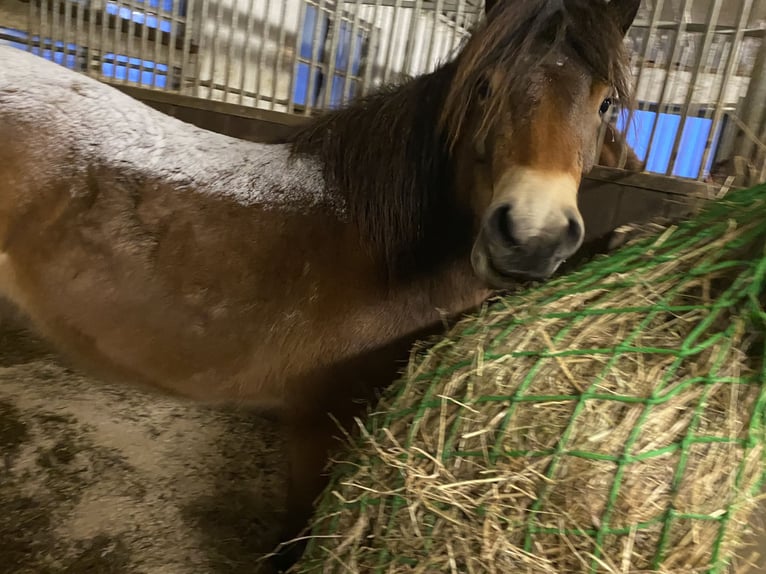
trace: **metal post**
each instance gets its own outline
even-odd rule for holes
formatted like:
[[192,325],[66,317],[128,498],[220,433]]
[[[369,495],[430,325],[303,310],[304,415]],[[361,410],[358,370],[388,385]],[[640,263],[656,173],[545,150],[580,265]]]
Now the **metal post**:
[[316,8],[316,17],[314,29],[312,37],[312,54],[309,66],[309,74],[304,115],[311,115],[313,108],[313,103],[312,99],[315,87],[316,68],[319,68],[319,49],[324,47],[325,39],[319,37],[325,10],[325,0],[318,0]]
[[[261,92],[261,81],[265,67],[265,61],[266,47],[269,41],[270,23],[271,0],[265,0],[265,11],[258,63],[258,70],[256,78],[255,91],[255,101],[254,106],[258,108]],[[272,80],[273,83],[277,81],[276,75]]]
[[[740,114],[740,120],[757,134],[760,126],[764,120],[766,109],[766,70],[766,37],[761,38],[760,47],[757,54],[751,75],[747,93]],[[747,158],[751,158],[756,144],[751,137],[738,128],[737,140],[735,144],[736,155]]]
[[680,144],[685,125],[692,105],[695,87],[706,63],[713,37],[719,18],[723,0],[713,0],[706,20],[708,25],[707,29],[704,36],[703,43],[697,55],[697,62],[692,75],[687,91],[686,97],[681,110],[681,118],[675,138],[671,155],[666,171],[666,175],[671,175],[677,158]]
[[652,121],[652,126],[648,143],[645,160],[648,162],[656,133],[656,130],[660,122],[660,116],[663,112],[663,108],[667,107],[666,99],[672,96],[672,91],[668,92],[668,86],[675,88],[675,83],[670,82],[673,67],[676,62],[682,60],[682,40],[686,31],[687,19],[687,15],[693,6],[693,0],[683,0],[680,17],[666,73],[664,77],[659,99],[656,108],[656,114]]
[[[286,16],[287,0],[282,0],[281,4],[280,23],[279,33],[277,43],[277,48],[274,60],[273,71],[273,77],[271,95],[270,109],[274,110],[276,105],[278,94],[278,85],[279,75],[282,68],[282,57],[285,46],[286,38]],[[291,101],[291,95],[288,94],[288,101]]]
[[738,61],[737,55],[739,54],[744,36],[744,30],[747,25],[753,6],[753,0],[743,0],[742,6],[740,12],[736,31],[727,60],[726,68],[720,88],[718,99],[713,117],[713,121],[708,135],[702,160],[698,174],[698,179],[702,179],[704,175],[704,171],[712,152],[712,145],[724,112],[725,99],[726,95],[726,88],[735,72]]
[[342,2],[336,0],[336,4],[332,20],[329,24],[328,31],[331,35],[330,40],[329,58],[327,74],[325,78],[323,100],[323,107],[326,109],[330,107],[331,101],[332,89],[335,75],[338,46],[342,30]]
[[[350,99],[350,89],[353,83],[351,79],[354,57],[356,53],[357,42],[357,38],[360,28],[360,22],[362,7],[357,5],[354,11],[354,16],[350,35],[351,37],[348,56],[343,76],[341,102],[345,104]],[[364,40],[360,40],[359,46],[360,58],[362,53]]]
[[392,60],[394,45],[394,32],[396,29],[398,20],[401,13],[402,5],[402,0],[396,0],[392,16],[390,29],[388,31],[388,39],[387,50],[383,72],[383,82],[386,83],[390,80]]
[[[235,57],[234,53],[235,43],[235,34],[238,28],[239,7],[237,1],[231,2],[231,14],[229,24],[228,42],[229,41],[228,49],[226,53],[226,62],[224,74],[223,89],[223,101],[228,101],[231,88],[230,84],[231,80],[231,68]],[[245,66],[244,62],[240,62],[240,67]],[[245,42],[248,40],[245,37]]]

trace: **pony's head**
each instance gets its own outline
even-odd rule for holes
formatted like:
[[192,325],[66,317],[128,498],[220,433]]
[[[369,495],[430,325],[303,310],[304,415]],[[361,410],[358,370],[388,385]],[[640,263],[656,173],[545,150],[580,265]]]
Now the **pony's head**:
[[594,164],[599,124],[614,100],[630,101],[629,62],[623,40],[637,13],[641,0],[486,0],[486,18],[455,61],[455,76],[446,99],[441,119],[456,163],[457,187],[460,200],[475,214],[476,235],[471,258],[475,272],[492,286],[503,287],[515,277],[546,278],[582,245],[584,233],[583,221],[577,205],[577,194],[582,176]]

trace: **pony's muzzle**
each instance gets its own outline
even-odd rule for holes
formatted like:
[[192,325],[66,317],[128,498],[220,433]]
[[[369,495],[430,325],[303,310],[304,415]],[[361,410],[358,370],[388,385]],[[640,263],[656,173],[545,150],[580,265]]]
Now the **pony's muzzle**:
[[546,279],[554,273],[561,263],[577,251],[582,243],[584,235],[584,225],[580,214],[574,209],[568,209],[552,216],[548,224],[530,233],[525,215],[515,213],[511,203],[500,203],[491,208],[484,221],[480,235],[474,247],[472,258],[474,268],[478,275],[495,287],[503,287],[517,279]]

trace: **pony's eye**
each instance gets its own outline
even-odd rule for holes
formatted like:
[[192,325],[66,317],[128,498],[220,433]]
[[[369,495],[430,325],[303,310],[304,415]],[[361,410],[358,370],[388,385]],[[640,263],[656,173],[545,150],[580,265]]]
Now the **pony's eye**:
[[612,104],[612,99],[610,98],[606,98],[602,103],[598,112],[602,115],[606,114],[610,108]]
[[477,92],[480,99],[484,100],[488,98],[490,91],[489,81],[485,79],[478,83]]

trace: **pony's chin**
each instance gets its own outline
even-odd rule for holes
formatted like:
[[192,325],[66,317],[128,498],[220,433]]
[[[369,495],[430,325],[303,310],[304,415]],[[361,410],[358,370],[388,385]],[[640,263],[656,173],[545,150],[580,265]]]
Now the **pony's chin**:
[[497,267],[489,256],[481,250],[475,248],[472,254],[472,266],[477,276],[491,288],[496,289],[507,289],[519,286],[529,282],[540,282],[551,278],[565,260],[561,259],[552,260],[533,269],[514,268],[505,270]]

